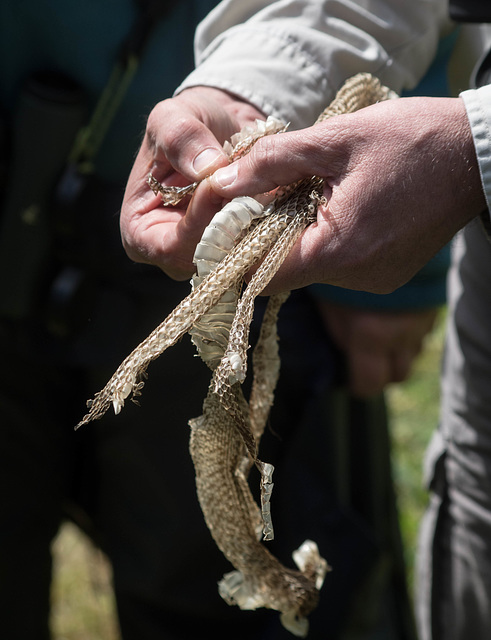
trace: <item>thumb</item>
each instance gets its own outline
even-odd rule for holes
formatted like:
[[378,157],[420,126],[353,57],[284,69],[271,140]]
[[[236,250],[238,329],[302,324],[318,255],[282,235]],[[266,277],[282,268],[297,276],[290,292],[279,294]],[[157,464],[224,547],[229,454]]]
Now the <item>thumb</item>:
[[194,114],[171,100],[167,100],[157,105],[149,115],[144,143],[147,147],[149,155],[153,158],[152,172],[159,181],[165,178],[170,169],[184,176],[188,180],[196,181],[202,179],[220,167],[227,165],[229,160],[213,131]]
[[209,179],[211,188],[218,194],[225,198],[231,199],[240,195],[248,195],[252,196],[270,191],[278,187],[293,183],[298,180],[316,175],[316,163],[312,160],[318,153],[313,145],[309,129],[301,131],[263,137],[254,145],[249,153],[226,167],[217,170]]
[[197,120],[188,122],[186,133],[173,137],[169,132],[163,142],[166,157],[175,171],[185,176],[192,181],[199,181],[217,169],[229,163],[228,157],[215,137],[206,126]]

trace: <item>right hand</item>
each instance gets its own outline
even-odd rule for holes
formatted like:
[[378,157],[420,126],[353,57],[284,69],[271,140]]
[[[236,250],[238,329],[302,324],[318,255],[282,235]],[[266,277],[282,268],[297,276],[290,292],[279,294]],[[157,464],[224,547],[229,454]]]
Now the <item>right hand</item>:
[[250,104],[217,89],[206,87],[194,87],[184,91],[176,97],[157,104],[149,115],[143,142],[129,177],[122,206],[120,222],[123,245],[129,257],[134,261],[156,265],[174,279],[187,279],[195,270],[191,259],[204,229],[224,200],[213,192],[208,184],[201,185],[195,195],[195,206],[188,207],[185,201],[174,207],[164,207],[159,196],[154,195],[146,181],[150,171],[158,181],[165,185],[182,186],[201,180],[219,168],[228,165],[229,161],[222,148],[223,141],[257,118],[264,119],[264,114]]
[[483,211],[486,205],[473,139],[464,103],[461,98],[401,98],[378,103],[350,114],[336,116],[304,130],[261,138],[247,155],[212,175],[208,181],[217,194],[230,199],[240,195],[254,195],[314,175],[324,178],[324,194],[327,204],[318,206],[316,222],[307,227],[264,292],[270,294],[319,282],[377,293],[389,293],[406,282],[471,219]]

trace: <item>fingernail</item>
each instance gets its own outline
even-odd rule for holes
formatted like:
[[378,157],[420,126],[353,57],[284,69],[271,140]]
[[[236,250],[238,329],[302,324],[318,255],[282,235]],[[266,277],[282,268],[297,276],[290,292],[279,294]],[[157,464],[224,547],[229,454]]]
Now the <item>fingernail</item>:
[[237,178],[238,174],[238,166],[236,162],[218,170],[211,176],[211,180],[216,183],[217,186],[222,187],[229,187],[234,183]]
[[193,162],[193,169],[199,174],[205,171],[209,167],[214,164],[220,159],[224,160],[223,159],[223,154],[219,151],[215,149],[211,148],[207,148],[200,153],[196,156]]

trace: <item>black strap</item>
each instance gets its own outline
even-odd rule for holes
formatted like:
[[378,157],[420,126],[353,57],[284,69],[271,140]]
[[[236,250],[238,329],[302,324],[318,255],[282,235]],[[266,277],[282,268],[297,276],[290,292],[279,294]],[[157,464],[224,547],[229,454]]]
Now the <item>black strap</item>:
[[87,125],[79,131],[69,156],[69,165],[71,172],[75,169],[76,174],[85,175],[92,173],[93,169],[93,162],[101,146],[107,132],[132,81],[137,70],[142,53],[148,41],[153,29],[175,4],[168,0],[136,0],[139,10],[136,18],[128,35],[123,42],[115,66]]
[[[88,186],[88,179],[100,147],[138,67],[139,59],[153,29],[167,12],[175,6],[168,0],[137,0],[139,8],[131,29],[115,54],[116,62],[108,82],[86,126],[85,100],[80,97],[78,87],[72,88],[70,81],[55,74],[51,77],[33,77],[21,95],[20,105],[13,130],[13,152],[0,223],[0,306],[0,319],[8,319],[17,322],[39,316],[40,305],[44,300],[58,258],[55,253],[59,246],[68,247],[77,230],[77,213],[75,205]],[[73,291],[64,284],[65,298],[73,297]],[[34,151],[40,155],[37,161]]]
[[176,4],[170,0],[135,0],[139,9],[137,17],[126,39],[121,46],[120,58],[123,59],[131,55],[134,55],[140,58],[153,29]]
[[450,17],[454,20],[458,22],[482,23],[491,22],[491,2],[488,0],[449,0],[449,7]]

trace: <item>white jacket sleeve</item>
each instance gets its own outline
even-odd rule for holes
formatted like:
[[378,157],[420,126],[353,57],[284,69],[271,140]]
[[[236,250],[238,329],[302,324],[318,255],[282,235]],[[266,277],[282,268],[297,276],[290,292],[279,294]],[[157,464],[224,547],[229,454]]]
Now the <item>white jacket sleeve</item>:
[[469,90],[459,94],[465,103],[467,114],[472,130],[475,148],[488,209],[491,211],[491,98],[491,85],[487,85],[475,90]]
[[274,1],[253,0],[223,0],[199,26],[196,34],[195,51],[197,67],[177,90],[198,85],[213,86],[235,94],[252,103],[266,113],[291,122],[291,129],[309,126],[329,102],[346,78],[361,71],[371,72],[396,91],[413,88],[424,74],[433,59],[441,33],[447,25],[447,0],[281,0]]

